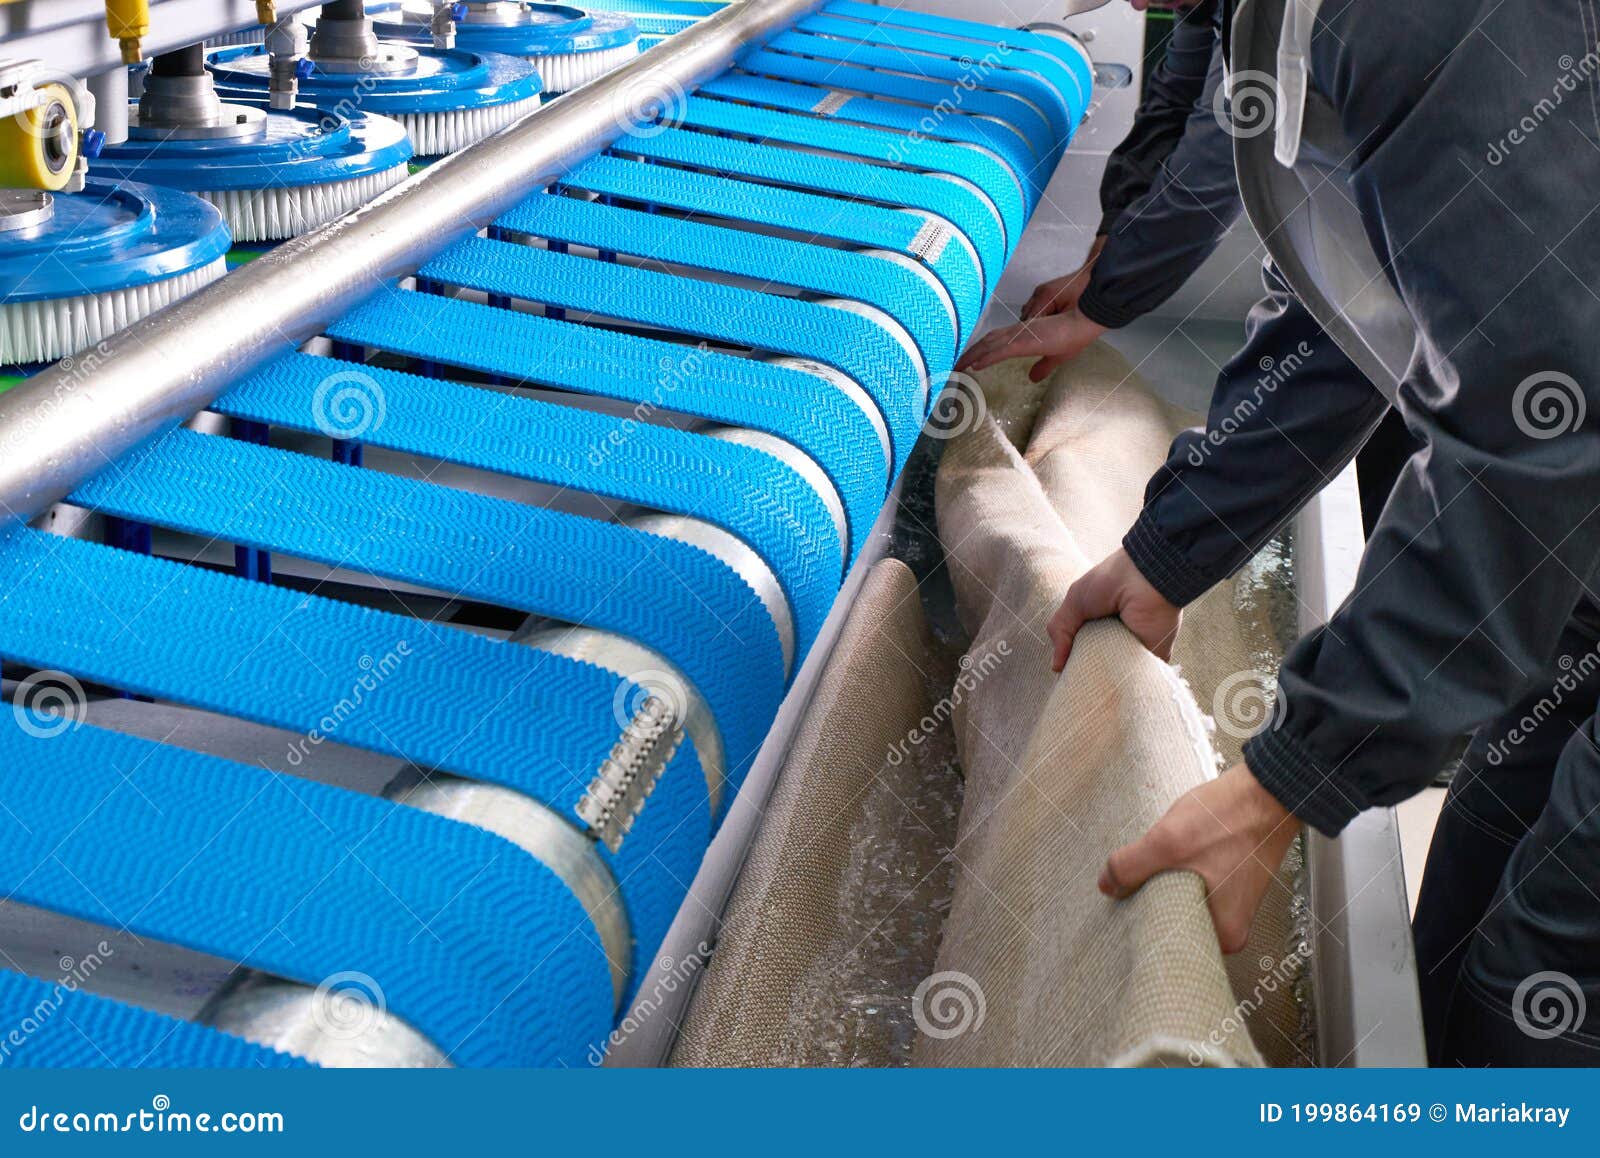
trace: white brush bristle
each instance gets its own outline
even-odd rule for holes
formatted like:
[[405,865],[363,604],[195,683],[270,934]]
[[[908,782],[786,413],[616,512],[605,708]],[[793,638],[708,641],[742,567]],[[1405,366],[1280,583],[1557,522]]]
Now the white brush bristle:
[[410,137],[416,154],[423,157],[449,155],[485,138],[539,107],[540,97],[532,96],[519,101],[488,107],[432,113],[386,113],[390,118],[402,124]]
[[197,194],[220,210],[235,242],[249,243],[287,240],[333,220],[358,207],[405,179],[410,169],[405,163],[380,172],[352,179],[305,186],[252,190],[207,191]]
[[548,95],[555,95],[569,91],[606,74],[637,56],[640,50],[637,42],[598,51],[528,56],[528,60],[535,65]]
[[52,362],[93,346],[122,329],[220,278],[226,271],[226,258],[219,258],[204,267],[166,279],[123,290],[44,301],[0,304],[0,366]]

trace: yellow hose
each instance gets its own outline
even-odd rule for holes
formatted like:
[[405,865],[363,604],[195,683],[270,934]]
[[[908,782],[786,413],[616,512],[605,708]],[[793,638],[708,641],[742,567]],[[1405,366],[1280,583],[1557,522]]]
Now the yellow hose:
[[0,120],[0,188],[21,188],[59,191],[69,182],[77,164],[79,141],[76,104],[69,90],[61,84],[49,84],[39,89],[45,99],[39,107]]
[[107,22],[111,37],[119,42],[123,63],[134,64],[141,60],[141,41],[149,33],[150,25],[148,0],[106,0]]

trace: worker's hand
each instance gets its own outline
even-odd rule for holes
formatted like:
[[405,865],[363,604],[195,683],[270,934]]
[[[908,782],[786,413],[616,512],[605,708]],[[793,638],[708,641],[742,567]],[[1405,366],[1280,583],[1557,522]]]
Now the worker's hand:
[[1074,309],[1068,312],[1022,322],[991,332],[968,349],[955,368],[964,372],[976,372],[1002,361],[1020,357],[1038,358],[1029,373],[1030,381],[1041,382],[1061,365],[1075,357],[1106,332],[1106,328],[1090,321]]
[[1021,319],[1027,321],[1039,317],[1062,313],[1076,309],[1080,297],[1088,286],[1094,265],[1105,245],[1106,237],[1097,236],[1085,261],[1077,270],[1037,286],[1022,310]]
[[1077,634],[1087,621],[1117,616],[1147,649],[1163,660],[1168,660],[1181,620],[1181,609],[1169,602],[1146,580],[1122,547],[1074,581],[1047,628],[1053,647],[1053,670],[1063,671]]
[[1235,953],[1246,946],[1252,921],[1300,824],[1255,778],[1246,764],[1239,763],[1215,780],[1203,784],[1180,797],[1142,838],[1111,853],[1097,883],[1100,892],[1120,900],[1132,894],[1156,873],[1176,869],[1191,869],[1204,879],[1211,914],[1223,952]]

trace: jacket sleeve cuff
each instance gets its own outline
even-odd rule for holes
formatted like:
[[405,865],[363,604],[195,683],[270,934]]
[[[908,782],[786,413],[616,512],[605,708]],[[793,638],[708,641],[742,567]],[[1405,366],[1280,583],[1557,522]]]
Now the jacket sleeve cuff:
[[1182,551],[1172,544],[1158,526],[1147,508],[1143,510],[1122,541],[1122,546],[1140,572],[1169,603],[1181,608],[1199,598],[1219,580],[1204,573],[1193,564]]
[[1095,284],[1091,274],[1091,282],[1079,299],[1077,309],[1088,320],[1108,329],[1122,328],[1140,317],[1145,311],[1124,306],[1108,300],[1102,289]]
[[1245,762],[1259,783],[1300,820],[1329,837],[1334,837],[1369,804],[1350,782],[1327,772],[1286,727],[1272,727],[1251,737],[1242,748]]

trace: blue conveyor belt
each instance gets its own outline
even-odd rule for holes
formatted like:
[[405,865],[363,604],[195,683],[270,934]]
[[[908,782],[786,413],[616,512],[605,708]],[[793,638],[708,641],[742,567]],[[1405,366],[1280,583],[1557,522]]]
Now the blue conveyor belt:
[[[662,658],[707,704],[736,790],[917,439],[929,407],[977,321],[1086,105],[1091,77],[1083,55],[1061,40],[840,1],[742,56],[740,65],[507,211],[488,233],[447,247],[407,281],[387,283],[303,350],[288,350],[233,382],[212,406],[240,437],[172,428],[81,484],[70,501],[125,526],[165,528],[155,543],[210,559],[186,537],[239,547],[241,575],[18,527],[0,529],[0,655],[12,664],[284,730],[292,742],[348,744],[412,766],[502,786],[540,803],[615,884],[630,931],[625,992],[638,988],[699,867],[718,822],[693,737],[678,744],[614,852],[576,809],[637,769],[623,740],[649,677],[362,605],[341,580],[338,599],[257,580],[265,552],[310,562],[314,574],[358,575],[623,638]],[[561,876],[515,845],[469,825],[305,778],[293,755],[249,767],[79,725],[32,736],[22,713],[0,713],[0,895],[218,957],[311,987],[354,972],[381,988],[386,1007],[464,1065],[553,1064],[582,1058],[615,1024],[612,977],[591,915]],[[219,1034],[74,993],[61,1003],[116,1064],[293,1064]],[[453,488],[477,471],[589,496],[588,504],[692,519],[688,539]],[[86,1055],[54,1030],[38,1034],[16,1064],[68,1064]],[[715,10],[699,0],[602,0],[677,21]],[[37,983],[0,972],[0,1010],[27,1000]],[[311,457],[326,438],[339,462]]]
[[[847,110],[880,118],[891,115],[936,139],[974,117],[987,117],[992,125],[1010,125],[1034,151],[1035,163],[1047,179],[1070,136],[1058,133],[1042,108],[1016,94],[984,88],[987,79],[975,65],[963,76],[957,73],[954,89],[949,81],[870,69],[854,61],[809,61],[793,54],[761,48],[739,57],[739,67],[752,74],[816,86],[825,90],[857,93],[862,97],[837,111],[850,121]],[[732,81],[732,75],[709,82],[716,87]],[[896,104],[871,98],[884,95]],[[960,61],[949,62],[960,70]]]
[[[358,955],[370,984],[361,987],[462,1065],[533,1065],[582,1060],[570,1051],[577,1042],[598,1040],[608,1029],[611,996],[599,950],[585,934],[589,919],[555,876],[497,836],[398,805],[85,726],[32,744],[16,730],[0,731],[0,865],[11,898],[145,937],[177,943],[316,987],[340,976]],[[539,996],[548,987],[570,995],[562,1006],[546,1007]]]
[[48,983],[0,967],[0,1019],[15,1032],[0,1041],[0,1068],[76,1069],[265,1068],[296,1068],[305,1063],[288,1055],[257,1047],[229,1035],[96,996],[82,990],[83,981],[71,971]]
[[[639,418],[605,425],[586,418],[588,436],[601,440],[585,448],[584,461],[538,481],[592,490],[589,460],[614,459],[632,441],[635,429],[658,413],[677,414],[769,433],[801,449],[821,466],[839,492],[852,527],[871,526],[890,484],[886,455],[861,452],[877,440],[867,413],[811,374],[719,352],[440,296],[415,294],[396,303],[381,299],[358,308],[331,329],[341,339],[530,384],[625,402]],[[748,541],[760,553],[765,536],[751,537],[748,520],[727,512],[721,500],[697,507],[666,492],[654,499],[648,489],[630,491],[631,501],[705,519]],[[291,401],[270,421],[292,425],[309,423],[310,416]],[[431,442],[437,457],[451,459],[459,450],[456,439]],[[511,453],[500,460],[516,475],[528,464]],[[237,390],[221,402],[223,409],[239,405]],[[698,447],[700,443],[669,439],[675,447]],[[559,412],[544,412],[551,421],[562,420]],[[651,446],[661,435],[643,435]],[[607,484],[609,473],[593,481]],[[617,494],[602,485],[598,493]]]
[[[616,741],[617,677],[591,665],[404,617],[23,528],[0,536],[0,570],[15,587],[0,605],[0,654],[40,669],[66,671],[92,681],[378,752],[412,763],[510,787],[568,816]],[[711,823],[705,780],[691,747],[685,745],[665,772],[615,861],[645,961],[668,924],[709,841]],[[374,689],[363,686],[389,655],[401,656]],[[0,874],[8,889],[17,878]],[[339,709],[354,699],[358,710]]]
[[652,215],[570,197],[539,195],[502,216],[497,223],[500,230],[761,281],[762,286],[792,286],[815,293],[874,305],[902,325],[918,344],[931,381],[941,381],[953,364],[955,336],[948,311],[933,289],[909,270],[865,256],[778,238]]
[[667,130],[651,136],[630,138],[613,146],[615,151],[663,163],[682,165],[794,189],[917,211],[938,216],[962,231],[977,252],[985,298],[991,293],[1008,256],[1003,228],[988,207],[966,189],[934,177],[881,166],[865,166],[841,159],[682,130]]
[[[942,213],[971,237],[981,253],[995,252],[996,271],[1009,259],[1038,193],[1021,181],[1030,161],[1024,143],[1017,139],[1010,165],[980,151],[935,140],[914,140],[906,134],[835,122],[825,118],[747,106],[695,96],[684,102],[681,123],[698,130],[746,138],[766,146],[788,146],[794,168],[804,172],[828,159],[828,155],[877,163],[865,194]],[[862,174],[853,166],[851,186],[860,194]],[[952,177],[968,183],[965,189],[947,179]]]
[[[689,282],[664,273],[513,244],[474,238],[463,242],[426,264],[420,273],[430,280],[648,325],[690,336],[818,360],[852,377],[872,394],[893,436],[895,473],[902,467],[926,412],[926,381],[908,353],[879,327],[858,315],[811,303],[709,282]],[[439,335],[439,346],[448,347],[449,335]]]
[[953,92],[952,86],[973,86],[983,91],[1003,93],[1034,108],[1047,120],[1054,142],[1068,141],[1079,119],[1054,85],[1041,76],[1007,67],[1003,57],[992,66],[948,56],[909,52],[899,48],[809,33],[796,29],[782,33],[767,43],[765,51],[838,64],[849,70],[870,69],[881,75],[908,74],[916,78],[939,83],[947,97]]
[[1015,147],[1019,138],[1029,147],[1027,178],[1034,183],[1049,176],[1067,141],[1056,137],[1040,110],[1013,95],[974,88],[953,97],[950,85],[762,50],[744,54],[739,65],[748,75],[728,74],[710,81],[698,91],[709,95],[764,104],[771,102],[799,111],[809,111],[832,93],[855,94],[823,115],[906,132],[919,132],[932,139],[953,140],[1001,151],[1006,156],[1020,159]]
[[822,238],[864,248],[876,248],[918,259],[939,278],[956,307],[961,330],[959,347],[970,338],[983,302],[982,276],[972,256],[960,244],[948,244],[934,257],[920,257],[913,245],[922,223],[919,218],[903,212],[694,171],[603,156],[589,159],[562,178],[565,187],[671,208],[702,217],[719,217],[787,231],[815,242]]
[[1075,123],[1083,118],[1092,89],[1092,77],[1085,61],[1061,42],[1038,34],[986,27],[986,41],[968,42],[932,31],[941,19],[887,8],[878,12],[879,23],[873,16],[860,16],[866,6],[851,4],[831,4],[821,13],[804,19],[795,26],[801,32],[960,61],[972,61],[984,51],[974,44],[1004,45],[1012,50],[1003,57],[1005,68],[1039,76],[1054,88]]
[[[731,568],[697,548],[635,529],[178,428],[86,483],[70,497],[75,503],[125,518],[281,552],[563,621],[612,631],[644,643],[676,663],[707,698],[722,729],[733,782],[737,786],[779,703],[785,680],[777,635],[759,598]],[[302,518],[297,505],[306,494],[318,496],[318,519]]]

